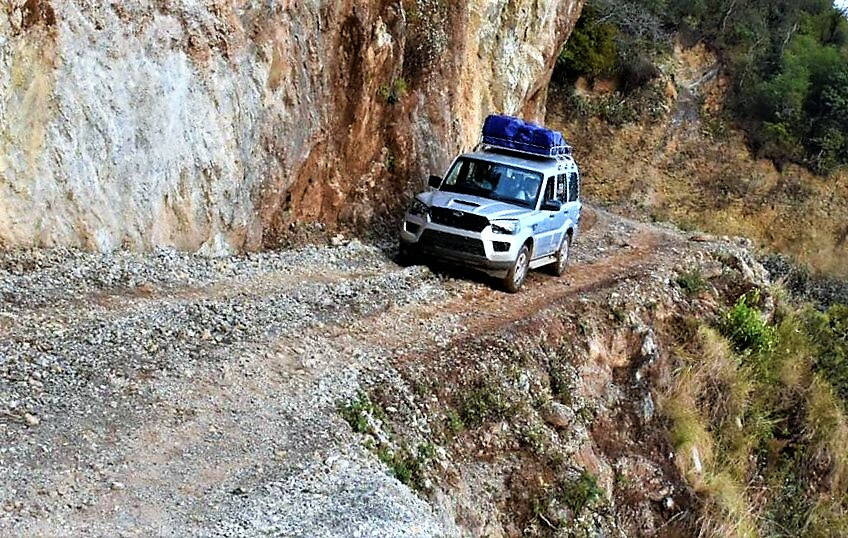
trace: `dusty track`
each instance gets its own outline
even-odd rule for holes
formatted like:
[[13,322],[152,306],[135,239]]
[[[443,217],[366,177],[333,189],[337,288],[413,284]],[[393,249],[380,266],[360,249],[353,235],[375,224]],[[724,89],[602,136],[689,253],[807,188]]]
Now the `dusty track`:
[[[383,473],[334,412],[338,402],[353,396],[363,377],[377,378],[392,360],[414,361],[433,350],[450,348],[471,337],[500,330],[544,310],[567,307],[570,302],[624,280],[646,278],[657,265],[673,263],[681,237],[597,211],[578,242],[571,271],[561,279],[534,272],[523,294],[508,295],[493,289],[486,280],[435,277],[423,268],[401,268],[372,247],[347,247],[327,262],[320,252],[306,259],[291,253],[252,268],[246,275],[223,262],[189,283],[177,273],[161,281],[126,287],[93,285],[84,278],[26,301],[27,289],[17,289],[19,300],[4,302],[0,343],[6,351],[0,386],[8,389],[0,422],[0,535],[114,535],[259,534],[268,513],[276,513],[275,529],[300,535],[334,535],[358,521],[385,536],[411,534],[409,522],[432,519],[429,506]],[[48,265],[7,275],[7,284],[37,286],[56,267]],[[38,366],[40,360],[64,365],[64,353],[70,362],[57,371]],[[419,524],[420,536],[436,532]]]

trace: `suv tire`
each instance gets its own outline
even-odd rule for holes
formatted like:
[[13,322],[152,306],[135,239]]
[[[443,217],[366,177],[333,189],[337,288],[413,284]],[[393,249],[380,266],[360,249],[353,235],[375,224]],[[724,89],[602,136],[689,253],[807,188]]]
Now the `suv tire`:
[[401,244],[397,259],[398,264],[404,267],[408,267],[420,264],[421,262],[421,257],[417,251],[412,247]]
[[530,250],[526,244],[521,249],[512,268],[508,272],[502,283],[506,290],[511,293],[517,293],[522,287],[529,272],[530,256]]
[[551,272],[554,276],[559,277],[563,276],[566,270],[569,259],[572,236],[567,233],[559,249],[556,254],[556,261],[549,266]]

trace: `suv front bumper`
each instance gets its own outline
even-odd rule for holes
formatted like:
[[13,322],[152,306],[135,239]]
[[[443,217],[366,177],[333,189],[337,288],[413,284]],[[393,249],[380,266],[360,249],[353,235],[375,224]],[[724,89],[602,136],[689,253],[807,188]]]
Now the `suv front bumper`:
[[523,243],[519,237],[514,235],[495,234],[490,227],[479,233],[436,224],[418,216],[408,214],[401,225],[400,238],[402,248],[460,265],[468,266],[498,277],[504,276],[513,266]]

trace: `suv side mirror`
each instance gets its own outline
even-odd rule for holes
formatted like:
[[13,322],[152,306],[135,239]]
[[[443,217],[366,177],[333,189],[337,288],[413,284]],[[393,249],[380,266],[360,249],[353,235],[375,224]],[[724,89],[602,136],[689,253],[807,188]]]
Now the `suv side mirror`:
[[430,188],[437,189],[440,187],[443,180],[441,177],[434,175],[430,175],[428,181],[428,185]]
[[547,200],[542,204],[541,209],[543,211],[557,212],[561,211],[563,204],[558,200]]

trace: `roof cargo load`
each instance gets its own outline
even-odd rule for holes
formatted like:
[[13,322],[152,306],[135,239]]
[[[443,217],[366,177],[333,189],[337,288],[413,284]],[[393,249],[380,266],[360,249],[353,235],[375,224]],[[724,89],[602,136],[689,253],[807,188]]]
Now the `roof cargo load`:
[[562,155],[570,155],[571,149],[561,133],[511,116],[491,115],[485,121],[483,128],[483,144],[500,148],[552,158]]

